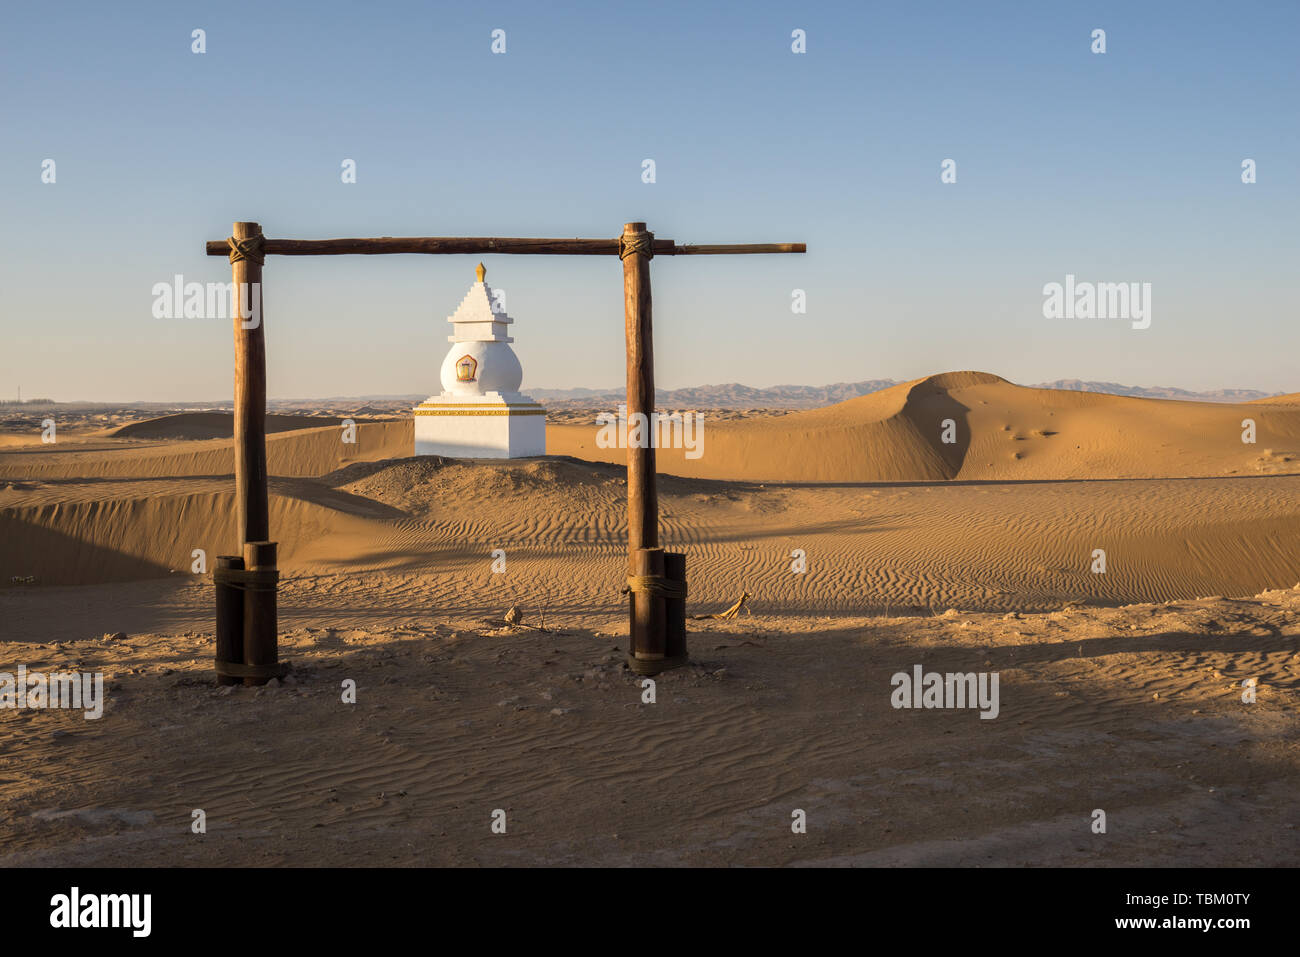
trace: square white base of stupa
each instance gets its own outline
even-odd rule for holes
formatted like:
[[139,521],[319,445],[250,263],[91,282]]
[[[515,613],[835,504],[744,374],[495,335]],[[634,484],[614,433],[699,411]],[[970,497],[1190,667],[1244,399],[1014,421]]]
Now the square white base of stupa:
[[491,393],[481,396],[460,396],[444,393],[428,399],[414,408],[414,454],[469,458],[513,458],[546,455],[545,409],[527,396],[517,393]]

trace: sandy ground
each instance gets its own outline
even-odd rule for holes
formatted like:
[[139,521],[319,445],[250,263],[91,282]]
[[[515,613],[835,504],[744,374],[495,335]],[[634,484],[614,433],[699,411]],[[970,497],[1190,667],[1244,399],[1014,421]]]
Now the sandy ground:
[[[284,687],[219,689],[213,685],[211,577],[191,571],[195,548],[212,557],[234,550],[230,455],[219,418],[172,417],[115,428],[66,426],[53,446],[16,434],[0,454],[0,669],[104,671],[109,692],[104,715],[0,708],[0,864],[1128,864],[1293,864],[1299,850],[1297,697],[1300,686],[1300,494],[1300,410],[1293,398],[1230,407],[1022,389],[980,373],[932,377],[819,411],[722,418],[707,434],[702,466],[661,461],[663,543],[687,552],[691,615],[718,611],[748,590],[752,612],[731,621],[691,620],[691,666],[659,676],[654,704],[623,664],[626,624],[621,587],[626,531],[622,471],[590,450],[595,429],[566,419],[547,430],[551,458],[503,463],[409,459],[410,421],[362,421],[356,445],[341,444],[338,424],[281,422],[268,438],[273,534],[282,543],[281,654],[295,666]],[[924,671],[998,673],[1001,713],[987,721],[972,709],[894,709],[892,675]],[[938,441],[946,417],[968,435],[958,450]],[[1243,444],[1241,420],[1256,419],[1258,443]],[[190,833],[192,810],[207,812],[207,834]],[[807,834],[791,833],[794,810],[807,812]],[[501,620],[513,604],[526,614],[518,628]],[[1094,809],[1106,811],[1107,833],[1092,833]],[[490,830],[495,809],[506,812],[506,834]],[[492,571],[494,549],[506,551],[506,572]],[[357,685],[356,704],[341,700],[347,679]]]
[[[335,618],[296,589],[287,596],[282,654],[294,663],[293,683],[280,688],[216,690],[211,684],[209,633],[183,631],[24,645],[28,665],[105,671],[112,688],[102,720],[51,711],[1,712],[4,865],[348,864],[697,864],[1226,865],[1293,864],[1300,849],[1296,697],[1300,684],[1300,591],[1273,592],[1252,600],[1210,600],[1008,617],[980,612],[904,618],[745,617],[733,622],[692,622],[692,666],[659,676],[654,705],[622,664],[621,620],[547,616],[547,631],[412,609],[409,591],[375,576],[360,583],[383,613],[353,607],[338,617],[366,625],[303,626]],[[917,665],[937,671],[996,671],[1000,676],[1000,714],[983,721],[975,711],[895,710],[890,675]],[[167,583],[174,606],[193,607],[193,626],[202,627],[207,588]],[[207,834],[189,832],[195,808],[207,812]],[[793,810],[807,812],[808,834],[791,833]],[[33,601],[30,594],[4,600],[6,617]],[[1094,809],[1107,812],[1107,834],[1091,833]],[[1242,680],[1258,681],[1255,704],[1242,703]],[[357,682],[356,705],[341,701],[344,679]],[[506,835],[489,830],[496,809],[506,811]]]

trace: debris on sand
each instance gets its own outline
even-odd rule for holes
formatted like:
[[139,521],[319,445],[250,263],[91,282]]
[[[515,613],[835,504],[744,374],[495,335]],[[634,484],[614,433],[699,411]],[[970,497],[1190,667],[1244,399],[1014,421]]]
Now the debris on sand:
[[746,606],[747,601],[752,595],[747,591],[742,591],[742,597],[721,613],[692,616],[694,620],[718,619],[725,620],[729,620],[736,617],[743,608],[749,614],[749,610]]

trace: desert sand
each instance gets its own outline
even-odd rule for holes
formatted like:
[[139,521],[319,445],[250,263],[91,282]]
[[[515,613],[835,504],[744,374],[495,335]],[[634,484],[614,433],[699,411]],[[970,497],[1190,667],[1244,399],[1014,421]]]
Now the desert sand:
[[[661,542],[688,554],[689,615],[717,612],[748,591],[748,611],[729,621],[690,620],[692,665],[660,676],[653,706],[626,668],[624,451],[596,447],[596,421],[568,414],[548,428],[547,458],[501,462],[411,458],[411,420],[360,420],[356,445],[341,442],[340,415],[270,417],[271,534],[281,543],[281,655],[295,666],[285,687],[218,689],[213,685],[212,579],[192,569],[195,548],[212,558],[235,550],[228,415],[190,412],[116,426],[70,423],[49,446],[34,432],[7,435],[0,451],[0,666],[103,671],[111,692],[101,721],[54,711],[0,711],[0,863],[9,864],[1121,864],[1148,865],[1292,863],[1300,850],[1296,697],[1300,681],[1300,402],[1293,395],[1231,406],[1023,388],[983,372],[933,376],[818,410],[707,418],[701,458],[660,449]],[[970,711],[894,710],[889,677],[919,664],[927,669],[999,672],[1002,710],[994,721]],[[189,833],[192,809],[207,811],[208,834]],[[808,834],[791,834],[794,808],[808,811]],[[496,808],[511,821],[507,836],[488,830]],[[1107,810],[1108,834],[1090,831],[1095,808]],[[341,703],[340,683],[357,681],[357,704]],[[1242,442],[1244,418],[1255,420],[1256,443]],[[957,443],[941,442],[944,419],[954,421]],[[506,572],[493,573],[493,550],[506,551]],[[525,614],[516,627],[501,618],[514,605]]]
[[[703,455],[692,460],[682,448],[659,451],[659,470],[682,476],[748,481],[817,483],[1075,480],[1197,477],[1294,473],[1300,470],[1300,412],[1295,395],[1239,404],[1183,402],[1021,387],[986,372],[956,372],[927,377],[824,408],[791,413],[777,420],[725,421],[707,429]],[[621,450],[598,448],[594,423],[548,430],[548,452],[599,461],[623,462]],[[1256,443],[1242,443],[1243,418],[1256,419]],[[949,418],[955,423],[955,443],[941,442],[942,423]]]

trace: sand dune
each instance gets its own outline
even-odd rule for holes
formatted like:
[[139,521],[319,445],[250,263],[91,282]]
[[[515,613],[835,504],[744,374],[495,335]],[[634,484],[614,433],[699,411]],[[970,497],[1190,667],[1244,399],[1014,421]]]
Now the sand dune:
[[1274,404],[1289,405],[1300,404],[1300,393],[1292,393],[1281,395],[1251,400],[1244,404],[1257,405],[1265,405]]
[[[0,581],[32,576],[43,584],[84,584],[191,573],[196,549],[204,551],[209,571],[217,555],[238,553],[234,520],[234,493],[228,477],[148,482],[106,482],[89,485],[62,484],[44,503],[5,507],[10,499],[0,493],[0,539],[6,543],[0,554]],[[270,518],[286,567],[294,567],[297,550],[305,543],[347,534],[356,515],[314,488],[317,501],[294,496],[292,487],[277,481],[270,499]]]
[[[701,457],[687,458],[684,449],[658,449],[659,472],[689,477],[768,482],[914,482],[1197,477],[1300,473],[1300,394],[1235,405],[1164,400],[1020,387],[988,373],[958,372],[927,377],[828,407],[778,416],[705,421]],[[230,474],[234,466],[229,444],[230,417],[223,413],[182,413],[118,427],[101,437],[51,446],[30,443],[0,453],[0,479],[135,477]],[[405,457],[411,451],[411,420],[359,422],[357,444],[344,445],[335,420],[293,415],[268,415],[269,471],[284,476],[320,476],[353,462]],[[597,448],[594,425],[551,424],[548,428],[548,453],[623,465],[625,450]],[[1255,443],[1243,443],[1243,419],[1255,420]],[[952,442],[943,441],[949,422]]]
[[[1300,409],[1251,405],[1260,443],[1241,443],[1242,408],[1023,388],[982,372],[933,376],[816,411],[722,423],[708,429],[701,460],[662,449],[660,494],[663,542],[688,554],[693,602],[726,604],[745,589],[763,606],[810,613],[818,609],[865,613],[890,608],[1045,609],[1066,601],[1129,602],[1221,593],[1246,594],[1300,579],[1300,557],[1291,546],[1300,530],[1300,484],[1288,446],[1300,433]],[[299,428],[268,435],[272,525],[287,575],[348,576],[375,571],[428,577],[428,600],[451,602],[496,591],[487,555],[503,547],[532,600],[603,609],[618,608],[626,527],[623,451],[608,450],[619,465],[559,457],[507,463],[410,458],[410,420],[360,423],[356,445],[343,444],[338,426]],[[0,452],[0,584],[30,577],[43,584],[76,584],[190,574],[195,548],[211,559],[234,550],[232,453],[228,439],[151,440],[224,428],[229,419],[202,414],[132,424],[127,435],[87,447],[40,446]],[[552,450],[585,430],[560,425],[551,430]],[[938,440],[945,418],[956,424],[957,444]],[[806,574],[789,570],[795,549],[809,556]],[[1108,555],[1105,574],[1091,572],[1096,548]],[[276,427],[304,424],[304,417],[281,416]]]
[[[1113,603],[1216,594],[1252,594],[1274,583],[1300,580],[1300,556],[1291,545],[1300,534],[1300,477],[1185,479],[1181,480],[824,487],[721,482],[665,477],[660,484],[662,542],[687,553],[693,607],[714,611],[748,589],[757,608],[795,613],[964,608],[1043,610],[1070,601]],[[272,479],[271,516],[286,576],[345,589],[370,573],[420,577],[423,600],[434,606],[472,605],[485,610],[511,600],[612,612],[620,606],[626,532],[625,481],[618,466],[555,459],[493,463],[420,458],[351,465],[321,478]],[[233,549],[233,493],[225,476],[23,483],[0,491],[0,530],[13,546],[0,553],[0,582],[32,575],[45,584],[74,584],[189,573],[195,547],[213,557]],[[509,555],[509,578],[492,574],[489,555],[500,547]],[[792,553],[798,548],[807,555],[807,573],[791,573]],[[1108,556],[1104,575],[1090,570],[1098,547]]]
[[[0,480],[48,480],[233,475],[234,461],[231,441],[223,439],[189,442],[167,441],[141,445],[137,443],[77,445],[29,445],[0,453]],[[338,426],[281,432],[267,436],[268,473],[286,476],[319,476],[355,461],[367,461],[409,454],[412,446],[413,425],[408,421],[358,422],[356,444],[343,444]]]
[[[984,372],[959,372],[931,376],[836,405],[762,421],[706,422],[702,456],[688,459],[684,449],[659,449],[658,470],[684,476],[772,482],[1010,481],[1056,479],[1147,478],[1300,473],[1300,411],[1280,399],[1240,406],[1025,388]],[[590,426],[561,426],[548,428],[548,452],[608,462],[624,462],[624,450],[597,448],[595,423]],[[1256,419],[1256,443],[1243,444],[1243,418]],[[943,442],[946,421],[952,421],[955,443]]]
[[[233,437],[233,414],[223,412],[187,412],[169,415],[123,425],[106,431],[106,435],[118,438],[141,438],[145,439],[192,440]],[[265,429],[268,434],[334,425],[338,425],[343,420],[330,416],[308,416],[268,413],[265,417]]]

